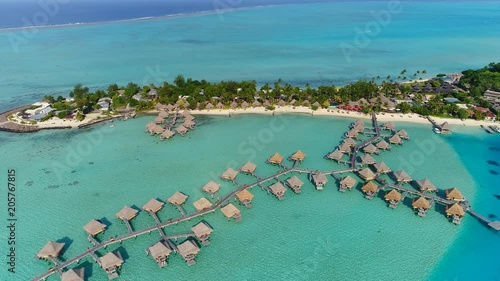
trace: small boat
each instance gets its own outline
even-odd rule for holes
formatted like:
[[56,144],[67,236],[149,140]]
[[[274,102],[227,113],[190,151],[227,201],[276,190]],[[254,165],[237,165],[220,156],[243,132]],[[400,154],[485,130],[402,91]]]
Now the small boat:
[[441,130],[439,128],[435,127],[434,126],[433,131],[437,134],[441,134]]
[[116,126],[113,124],[108,127],[113,128]]
[[487,133],[492,134],[494,133],[491,129],[483,125],[480,125],[480,127],[484,129]]
[[494,131],[498,133],[500,133],[500,128],[498,126],[494,125],[490,126],[490,128]]

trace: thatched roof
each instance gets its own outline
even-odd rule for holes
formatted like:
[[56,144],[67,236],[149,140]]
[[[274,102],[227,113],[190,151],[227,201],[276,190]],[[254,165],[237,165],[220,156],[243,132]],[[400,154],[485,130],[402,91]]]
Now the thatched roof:
[[378,191],[378,187],[373,181],[369,181],[361,188],[363,192],[367,193],[368,192],[372,192],[374,193]]
[[357,125],[353,127],[352,130],[357,132],[359,133],[363,133],[364,131],[364,125]]
[[284,158],[281,154],[277,153],[276,153],[268,159],[269,164],[270,163],[277,164],[281,164],[284,159]]
[[104,256],[100,258],[101,267],[104,269],[112,268],[113,267],[122,265],[124,261],[122,259],[112,252],[109,252]]
[[128,206],[124,206],[115,216],[120,219],[125,220],[130,220],[134,218],[137,214],[138,212],[139,211]]
[[349,146],[356,146],[356,141],[353,139],[349,137],[349,138],[344,139],[343,143],[348,145]]
[[103,231],[106,227],[107,226],[98,221],[94,219],[93,218],[90,222],[83,227],[86,232],[91,235],[95,235]]
[[65,245],[65,243],[59,243],[51,241],[49,241],[39,252],[37,255],[38,258],[47,258],[51,257],[54,258],[58,257]]
[[212,203],[207,199],[203,197],[193,203],[193,206],[197,209],[195,210],[201,211],[209,208],[212,207]]
[[390,148],[389,142],[388,144],[385,140],[382,140],[376,144],[376,146],[377,148],[386,150],[386,149]]
[[357,125],[363,125],[364,127],[364,121],[360,119],[357,119],[352,123],[356,126]]
[[402,196],[401,193],[394,189],[392,189],[392,190],[386,193],[384,197],[385,199],[385,200],[389,201],[394,200],[392,201],[397,201],[397,202],[401,201]]
[[184,110],[181,114],[181,116],[186,117],[187,116],[191,116],[191,114],[188,110]]
[[365,180],[371,180],[375,178],[376,176],[370,169],[366,168],[358,172],[360,177],[364,179]]
[[292,99],[289,103],[290,105],[294,105],[297,101],[294,99]]
[[170,111],[174,109],[175,108],[172,104],[168,104],[168,106],[167,104],[165,108]]
[[257,107],[261,106],[261,103],[259,101],[255,100],[252,104],[253,107]]
[[163,207],[164,203],[157,200],[158,199],[153,198],[145,204],[145,205],[141,208],[146,211],[155,213],[161,209]]
[[263,104],[264,107],[267,107],[271,105],[272,104],[268,101],[270,100],[265,100]]
[[248,161],[245,165],[244,164],[240,170],[243,172],[252,173],[256,170],[256,164],[253,164],[255,163],[249,161],[249,163]]
[[208,193],[212,194],[218,191],[221,185],[211,179],[206,185],[202,187],[202,190]]
[[357,138],[358,136],[358,131],[354,129],[351,129],[351,130],[347,132],[347,136],[351,138]]
[[361,156],[361,162],[364,164],[375,164],[376,162],[376,161],[370,154],[366,154]]
[[168,130],[166,130],[160,135],[163,137],[167,139],[168,139],[175,135],[176,134],[171,131],[167,129]]
[[[161,120],[162,122],[164,117],[165,118],[169,116],[169,113],[165,111],[160,111],[157,118],[159,117],[163,119]],[[156,122],[156,119],[155,120]]]
[[465,199],[461,192],[456,188],[445,189],[446,198],[449,200],[453,200],[460,201]]
[[304,100],[302,103],[302,106],[307,106],[311,103],[307,100]]
[[376,153],[378,150],[374,145],[370,143],[371,144],[369,144],[365,147],[363,149],[364,152],[367,153]]
[[166,130],[160,126],[156,125],[154,127],[150,128],[150,130],[149,131],[154,133],[155,134],[161,134]]
[[289,186],[294,187],[300,188],[303,184],[303,182],[296,176],[294,176],[290,178],[286,181]]
[[221,109],[225,106],[220,102],[218,103],[217,103],[216,107],[219,109]]
[[150,131],[157,125],[153,122],[150,122],[146,124],[146,128],[149,132]]
[[336,149],[336,150],[328,155],[327,158],[330,159],[338,161],[340,161],[343,156],[343,154],[340,150]]
[[243,189],[243,190],[235,194],[238,200],[241,202],[247,201],[251,201],[254,197],[255,196],[246,189]]
[[157,116],[154,120],[155,123],[163,123],[164,119],[165,118],[161,116]]
[[187,128],[182,125],[179,126],[175,129],[177,133],[182,134],[180,133],[185,133],[189,130]]
[[316,102],[313,103],[312,106],[321,107],[320,103],[316,101]]
[[61,281],[84,281],[84,268],[82,267],[83,268],[74,269],[70,269],[67,271],[62,273],[61,277]]
[[182,107],[186,109],[189,108],[190,105],[187,101],[183,103],[185,104],[182,105]]
[[278,103],[279,106],[285,106],[286,104],[286,102],[285,101],[280,99]]
[[399,130],[396,134],[402,138],[408,138],[409,135],[408,134],[404,129],[400,129],[402,130]]
[[351,151],[351,149],[349,145],[345,143],[343,143],[343,144],[339,146],[338,150],[343,153],[350,153]]
[[172,204],[176,205],[180,205],[186,202],[188,196],[180,192],[175,192],[167,201]]
[[171,249],[167,247],[164,243],[160,242],[159,242],[148,248],[150,255],[155,259],[157,259],[169,256],[172,251]]
[[242,101],[241,107],[244,108],[244,109],[249,107],[249,105],[245,100],[243,103]]
[[420,197],[418,198],[414,198],[412,203],[412,207],[416,209],[420,209],[419,208],[427,210],[430,208],[430,202],[424,197]]
[[213,231],[213,229],[209,226],[203,222],[201,222],[199,223],[193,227],[191,229],[195,235],[195,236],[199,238],[201,237],[210,235]]
[[378,163],[374,164],[374,166],[376,170],[377,173],[386,173],[391,172],[391,169],[383,162]]
[[186,240],[186,241],[179,245],[177,247],[178,250],[181,255],[181,256],[186,257],[193,255],[196,255],[200,250],[198,246],[191,241],[190,240]]
[[194,123],[196,122],[191,121],[193,120],[186,119],[183,123],[182,125],[185,127],[191,127],[196,124]]
[[231,168],[229,168],[220,176],[223,178],[229,180],[233,180],[237,177],[238,173],[237,171]]
[[328,181],[325,175],[326,174],[319,173],[317,174],[313,174],[312,176],[314,183],[321,184],[326,184]]
[[388,122],[383,125],[383,126],[385,129],[394,130],[395,130],[395,124],[392,122]]
[[351,188],[355,186],[356,184],[356,180],[350,176],[345,177],[343,180],[340,181],[340,185],[347,186],[345,187]]
[[214,107],[215,106],[211,103],[207,103],[205,106],[206,109],[213,109]]
[[299,150],[300,151],[295,152],[290,158],[295,161],[303,161],[305,159],[306,155],[306,154]]
[[445,123],[441,124],[440,128],[442,129],[440,130],[445,130],[450,131],[451,129],[451,127],[449,123],[447,122],[443,122]]
[[231,108],[234,109],[238,107],[238,105],[234,100],[230,105]]
[[465,213],[465,211],[463,207],[457,203],[456,203],[452,205],[447,205],[446,212],[447,215],[450,216],[456,216],[463,217]]
[[402,141],[400,137],[398,137],[400,136],[396,134],[394,135],[390,138],[389,137],[389,142],[394,144],[398,144],[402,143]]
[[191,115],[186,115],[184,116],[185,120],[187,120],[194,121],[195,119],[195,117]]
[[436,185],[435,187],[428,179],[421,179],[423,180],[416,181],[416,182],[418,186],[421,191],[437,191]]
[[403,170],[395,172],[393,172],[393,173],[396,179],[396,181],[401,182],[408,182],[412,181],[412,178]]
[[272,193],[276,195],[285,193],[286,192],[286,188],[279,182],[276,182],[276,183],[272,185],[269,187]]
[[240,215],[240,210],[233,205],[233,204],[230,203],[220,209],[223,214],[228,218],[231,218],[236,215]]

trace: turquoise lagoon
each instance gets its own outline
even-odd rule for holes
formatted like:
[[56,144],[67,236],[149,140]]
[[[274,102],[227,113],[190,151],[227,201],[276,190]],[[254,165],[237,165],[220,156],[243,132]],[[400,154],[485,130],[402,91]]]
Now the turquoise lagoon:
[[[199,116],[197,129],[187,135],[162,142],[144,132],[144,125],[154,117],[144,117],[116,123],[112,129],[109,123],[82,130],[49,131],[26,135],[0,133],[0,156],[6,168],[16,168],[18,176],[18,269],[14,279],[3,270],[1,280],[26,280],[48,270],[49,263],[32,258],[48,240],[61,240],[70,244],[62,258],[70,258],[90,246],[82,228],[91,218],[102,219],[112,225],[99,239],[106,239],[126,232],[126,227],[113,216],[125,205],[140,207],[151,198],[167,199],[177,190],[189,195],[186,209],[193,212],[192,202],[204,196],[200,189],[211,178],[221,183],[221,195],[229,193],[236,186],[216,179],[229,165],[236,168],[248,161],[256,162],[259,176],[269,175],[278,169],[265,164],[265,160],[276,151],[288,156],[299,149],[308,154],[301,167],[323,170],[344,167],[322,158],[335,148],[352,119],[298,115],[261,116],[257,115],[239,115],[231,118]],[[498,276],[498,236],[467,215],[460,227],[447,222],[440,205],[423,219],[414,215],[407,202],[394,210],[388,208],[382,198],[366,201],[359,190],[340,194],[332,177],[323,191],[316,191],[303,174],[298,176],[306,183],[300,196],[288,191],[283,202],[256,187],[251,190],[255,197],[252,209],[242,209],[242,223],[227,221],[219,211],[203,217],[214,229],[210,246],[202,248],[195,266],[188,268],[179,256],[171,256],[168,268],[160,269],[143,251],[160,238],[156,232],[107,248],[113,250],[119,247],[126,258],[120,280],[151,280],[155,279],[198,280],[204,279],[235,280],[491,280]],[[494,198],[497,176],[484,170],[499,171],[498,167],[484,161],[499,159],[498,138],[488,137],[478,130],[470,129],[445,137],[435,135],[429,126],[399,123],[397,127],[406,128],[413,140],[377,157],[394,169],[405,168],[414,179],[428,178],[441,189],[458,186],[480,213],[500,215],[498,201]],[[81,262],[92,280],[108,280],[103,271],[89,260]],[[142,211],[132,224],[136,229],[151,225],[154,220]],[[167,205],[158,215],[164,221],[180,216],[179,210]],[[182,233],[200,220],[193,220],[166,229],[168,233]],[[242,183],[251,182],[251,177],[239,175],[238,180]]]

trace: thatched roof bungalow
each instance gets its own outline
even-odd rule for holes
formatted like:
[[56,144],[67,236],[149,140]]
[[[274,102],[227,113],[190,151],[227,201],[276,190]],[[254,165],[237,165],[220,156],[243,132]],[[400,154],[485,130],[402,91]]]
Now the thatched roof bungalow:
[[181,205],[185,203],[187,201],[188,197],[188,196],[182,193],[177,191],[166,201],[169,203],[175,205]]
[[409,139],[409,136],[407,132],[403,129],[399,130],[396,134],[397,135],[401,138],[404,139]]
[[295,152],[290,158],[291,160],[296,161],[302,162],[305,158],[306,156],[306,154],[299,150],[300,151]]
[[74,268],[70,269],[67,271],[62,273],[61,277],[61,281],[84,281],[85,274],[84,271],[84,267],[76,269]]
[[168,130],[166,130],[160,135],[160,139],[162,140],[167,139],[169,139],[175,135],[176,134],[171,131],[167,129]]
[[245,109],[249,107],[249,104],[245,101],[243,101],[241,105],[242,108]]
[[350,154],[351,152],[351,148],[348,144],[344,143],[339,146],[338,150],[343,153]]
[[209,102],[209,104],[208,102],[205,106],[205,109],[210,110],[214,108],[214,105],[213,104]]
[[451,188],[445,190],[446,199],[450,200],[459,201],[464,201],[465,199],[466,198],[462,195],[461,191],[456,188]]
[[452,217],[452,222],[455,224],[460,224],[461,222],[462,217],[465,215],[465,211],[463,207],[460,204],[456,203],[452,205],[447,205],[446,210],[446,214],[448,217]]
[[296,176],[294,176],[290,178],[286,180],[286,181],[288,185],[293,191],[293,192],[298,194],[301,193],[301,188],[304,183]]
[[126,220],[128,221],[132,219],[137,215],[138,212],[139,211],[128,206],[124,206],[115,216],[119,219],[122,220]]
[[389,143],[393,144],[397,144],[401,145],[402,143],[402,141],[400,137],[397,134],[393,135],[393,136],[389,138]]
[[216,104],[216,108],[219,109],[221,109],[225,106],[220,102]]
[[212,194],[212,195],[218,191],[221,185],[211,179],[206,185],[202,187],[202,190],[207,193]]
[[388,122],[383,125],[383,129],[393,131],[397,130],[396,129],[395,124],[392,122]]
[[271,106],[271,102],[270,104],[269,100],[266,99],[263,104],[264,108],[265,107]]
[[402,196],[401,193],[394,189],[392,189],[392,190],[386,193],[384,197],[386,201],[388,201],[390,209],[391,208],[396,208],[397,204],[402,200]]
[[205,223],[203,222],[201,222],[191,228],[192,231],[195,235],[202,243],[205,246],[210,244],[209,240],[208,239],[210,235],[213,231],[213,229]]
[[202,211],[208,209],[212,207],[212,203],[207,199],[203,197],[193,203],[193,205],[197,211]]
[[385,141],[386,140],[382,140],[376,144],[376,146],[378,149],[387,150],[391,149],[391,148],[390,144]]
[[325,175],[326,174],[318,173],[314,173],[313,175],[312,173],[312,178],[313,182],[318,190],[322,190],[324,186],[328,181]]
[[229,168],[219,177],[226,180],[234,181],[236,178],[238,174],[239,173],[235,170],[231,168]]
[[237,222],[241,221],[241,211],[232,204],[230,203],[220,209],[221,211],[227,219],[234,218]]
[[355,179],[350,176],[348,176],[346,177],[340,181],[340,186],[339,191],[341,192],[345,192],[346,188],[350,189],[348,190],[352,190],[352,189],[356,184],[357,183]]
[[247,208],[249,208],[251,207],[251,203],[254,197],[255,196],[246,189],[244,189],[239,192],[235,194],[236,197],[240,202],[242,204]]
[[278,102],[278,106],[280,106],[281,107],[286,105],[286,102],[285,101],[280,99]]
[[275,196],[278,200],[282,200],[284,199],[284,195],[286,191],[286,189],[280,182],[276,182],[276,183],[270,186],[269,188],[272,194],[276,195]]
[[284,158],[281,154],[277,153],[276,153],[268,159],[267,162],[272,164],[281,165],[281,164],[284,159]]
[[257,107],[261,106],[261,103],[259,101],[255,100],[252,104],[253,107]]
[[173,251],[162,242],[161,241],[148,248],[147,252],[153,257],[160,267],[163,267],[167,265],[167,259],[168,257],[172,252]]
[[106,227],[104,224],[94,219],[93,218],[90,222],[83,227],[84,229],[89,235],[94,236],[104,231]]
[[177,133],[178,133],[182,136],[183,136],[187,133],[188,129],[182,125],[180,125],[175,129]]
[[230,107],[231,109],[235,109],[239,106],[238,105],[234,100],[233,102],[231,102]]
[[177,246],[178,251],[184,259],[185,259],[188,266],[191,266],[197,263],[194,261],[195,256],[199,253],[200,249],[195,243],[189,240],[186,240],[186,241]]
[[420,197],[418,198],[414,198],[412,201],[412,208],[418,211],[418,216],[423,217],[425,217],[426,214],[429,209],[430,209],[431,205],[429,201],[424,197]]
[[416,183],[420,190],[424,192],[436,192],[437,190],[436,186],[433,184],[427,179],[421,179],[423,180],[416,181]]
[[361,188],[364,193],[366,194],[365,196],[366,198],[371,200],[378,191],[378,187],[373,181],[369,181]]
[[380,162],[373,165],[375,167],[377,175],[378,174],[383,174],[391,172],[391,170],[384,162]]
[[100,258],[99,259],[101,267],[108,273],[108,277],[109,279],[113,279],[117,277],[117,270],[123,263],[124,262],[122,258],[116,254],[112,253],[114,252],[109,252],[104,256]]
[[339,162],[341,161],[344,154],[338,149],[336,149],[336,150],[328,155],[327,158],[331,160],[335,160],[335,161]]
[[65,245],[65,243],[59,243],[51,241],[49,241],[38,253],[36,257],[40,259],[57,258],[60,254]]
[[351,129],[351,130],[347,132],[345,136],[348,138],[352,138],[357,139],[358,137],[358,131],[354,129]]
[[404,170],[400,170],[402,171],[393,172],[393,174],[397,182],[411,182],[412,180],[412,179]]
[[365,180],[366,181],[372,180],[376,178],[376,175],[368,168],[366,168],[358,172],[359,176]]
[[355,147],[356,145],[356,141],[354,139],[350,138],[345,138],[343,142],[343,144],[345,144],[351,147]]
[[253,164],[255,163],[249,161],[244,165],[242,167],[240,170],[240,171],[245,173],[252,174],[255,172],[256,168],[256,164]]
[[360,157],[361,159],[361,164],[366,165],[371,165],[376,163],[376,160],[369,154],[365,154]]
[[163,207],[164,203],[154,198],[153,198],[145,204],[142,208],[144,210],[151,213],[155,213],[159,211]]
[[363,148],[363,151],[366,153],[375,154],[373,153],[378,153],[378,149],[372,144],[371,143],[369,144]]
[[154,123],[159,124],[163,123],[164,121],[164,117],[160,116],[158,116],[154,119]]

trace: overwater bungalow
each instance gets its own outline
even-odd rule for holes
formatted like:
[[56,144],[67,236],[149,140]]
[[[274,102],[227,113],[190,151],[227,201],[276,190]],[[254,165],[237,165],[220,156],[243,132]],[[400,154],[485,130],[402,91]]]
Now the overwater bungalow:
[[208,209],[212,207],[212,203],[207,199],[203,197],[193,203],[193,205],[197,211],[202,211]]
[[51,241],[50,241],[37,253],[36,258],[40,259],[44,259],[57,258],[60,254],[65,245],[65,243],[59,243]]
[[331,160],[335,160],[335,161],[339,162],[341,161],[344,154],[338,149],[336,149],[336,150],[328,155],[327,158]]
[[402,196],[401,193],[394,189],[392,189],[392,190],[386,193],[384,197],[385,199],[388,203],[390,208],[396,208],[398,203],[402,200]]
[[183,126],[190,129],[194,129],[195,125],[195,122],[192,121],[187,119],[187,120],[184,121],[182,125]]
[[118,271],[124,262],[119,253],[115,254],[113,252],[109,252],[104,256],[99,259],[101,267],[106,271],[108,275],[108,279],[110,280],[114,279],[118,277]]
[[290,160],[294,161],[298,161],[301,162],[305,159],[306,155],[306,154],[299,150],[300,151],[295,152],[291,157],[290,155]]
[[390,144],[385,141],[386,140],[382,140],[376,144],[376,146],[378,149],[385,150],[390,150],[391,148]]
[[202,191],[203,191],[212,195],[216,193],[219,190],[220,186],[221,185],[211,179],[206,185],[202,187]]
[[369,181],[375,179],[376,177],[376,175],[368,168],[366,168],[358,172],[359,176],[365,180],[365,181]]
[[157,263],[160,268],[167,266],[167,260],[172,251],[169,247],[162,242],[161,241],[148,248],[147,253],[153,257]]
[[151,132],[152,130],[156,125],[154,122],[150,122],[146,124],[146,132]]
[[185,110],[181,113],[180,114],[181,116],[185,118],[188,116],[191,116],[191,113],[187,110]]
[[215,107],[214,106],[213,104],[209,102],[209,104],[208,102],[205,106],[205,109],[210,110],[211,110]]
[[129,221],[135,217],[137,214],[138,212],[139,211],[128,206],[124,206],[115,216],[119,219],[121,220],[125,220]]
[[286,188],[279,182],[277,182],[275,183],[269,187],[269,188],[271,192],[278,200],[282,200],[284,199],[284,195],[286,191]]
[[233,204],[230,203],[220,209],[221,211],[227,219],[234,218],[235,222],[240,222],[241,220],[241,215],[240,210],[233,205]]
[[83,227],[84,229],[88,234],[88,235],[95,236],[100,233],[105,231],[104,230],[106,229],[106,225],[105,225],[98,221],[94,219],[93,218],[90,222]]
[[187,133],[188,129],[182,125],[179,126],[175,129],[177,133],[178,133],[182,136],[183,136]]
[[394,135],[393,136],[389,138],[389,143],[391,144],[395,144],[402,145],[402,143],[403,143],[401,138],[396,134]]
[[365,130],[364,125],[357,125],[353,128],[352,129],[352,130],[357,132],[363,134]]
[[407,132],[403,129],[399,130],[396,134],[397,135],[401,138],[403,139],[407,139],[408,141],[409,137],[409,136]]
[[340,181],[340,185],[339,190],[341,192],[345,192],[346,190],[346,188],[350,190],[352,190],[352,189],[356,184],[357,183],[355,179],[350,176],[348,176],[346,177]]
[[416,183],[419,189],[423,192],[436,192],[437,190],[436,186],[433,184],[427,179],[421,179],[423,180],[416,181]]
[[386,123],[381,127],[385,130],[395,131],[396,129],[395,124],[392,122],[388,122]]
[[403,170],[397,172],[393,172],[394,178],[395,178],[397,182],[411,182],[412,180],[412,178]]
[[365,198],[369,199],[369,200],[373,199],[373,198],[378,191],[378,187],[373,181],[369,181],[361,188],[362,190],[365,194]]
[[350,138],[357,139],[359,134],[358,135],[358,131],[354,129],[352,129],[346,133],[345,136],[346,138]]
[[280,106],[281,107],[286,105],[286,102],[285,101],[280,99],[278,102],[278,106]]
[[165,129],[158,125],[156,125],[152,127],[148,129],[148,130],[151,135],[156,135],[154,134],[158,135],[162,134],[165,130]]
[[155,109],[158,111],[164,110],[166,109],[166,105],[165,105],[161,103],[157,103],[155,106]]
[[167,111],[171,111],[175,109],[175,107],[171,104],[167,104],[169,105],[165,105],[167,106],[165,107]]
[[245,173],[252,174],[255,172],[256,168],[256,164],[253,164],[255,163],[249,161],[241,167],[240,171]]
[[256,100],[252,103],[252,107],[260,107],[261,105],[262,104],[258,101]]
[[371,143],[369,144],[363,148],[363,151],[366,153],[375,154],[373,153],[378,153],[378,149],[372,144]]
[[158,116],[154,119],[154,123],[159,124],[163,123],[164,121],[164,117],[160,116]]
[[452,222],[455,224],[460,224],[461,222],[462,217],[465,215],[465,211],[463,207],[460,204],[456,203],[452,205],[447,205],[446,212],[446,214],[447,216],[452,218]]
[[317,190],[323,190],[324,185],[328,182],[327,178],[326,178],[325,174],[319,173],[313,173],[312,176],[313,183],[315,184]]
[[418,216],[423,217],[425,217],[428,210],[430,209],[431,205],[429,201],[424,197],[420,197],[418,198],[414,198],[412,202],[412,208],[418,212]]
[[164,203],[154,198],[153,198],[147,202],[142,208],[144,210],[151,213],[155,213],[159,211],[164,205]]
[[235,109],[239,106],[238,105],[234,100],[232,103],[231,101],[230,108],[234,110]]
[[160,111],[158,115],[158,117],[165,118],[167,118],[169,115],[170,114],[166,111]]
[[268,107],[271,106],[271,102],[270,104],[269,100],[266,99],[263,104],[264,107]]
[[343,142],[345,144],[351,147],[355,147],[356,145],[356,141],[354,139],[350,138],[345,138]]
[[464,201],[465,199],[465,198],[460,191],[456,188],[451,188],[445,190],[446,199],[450,200],[459,201]]
[[191,122],[196,123],[195,120],[196,118],[193,116],[189,114],[187,115],[185,115],[184,118],[186,120],[193,121]]
[[246,109],[250,106],[249,105],[246,101],[243,101],[241,105],[241,108]]
[[172,138],[172,137],[176,134],[171,131],[167,129],[160,135],[160,140],[163,140]]
[[210,241],[208,240],[210,235],[213,231],[213,229],[209,226],[203,222],[201,222],[199,223],[193,227],[191,229],[195,235],[200,241],[202,244],[202,245],[206,246],[210,244]]
[[177,191],[166,201],[169,203],[175,205],[181,205],[185,203],[187,201],[188,197],[188,196],[182,193]]
[[244,189],[239,192],[235,194],[236,197],[240,202],[242,204],[247,208],[249,208],[252,206],[251,203],[254,197],[255,196],[246,189]]
[[372,165],[376,163],[376,160],[369,154],[365,154],[360,157],[361,159],[361,164],[364,165]]
[[286,181],[288,185],[292,190],[294,193],[299,194],[301,193],[301,187],[303,184],[303,182],[296,176],[294,176],[290,178],[286,180]]
[[85,279],[84,280],[85,274],[83,266],[82,268],[75,269],[75,268],[70,269],[67,271],[62,273],[61,277],[61,281],[84,281]]
[[364,126],[364,121],[360,119],[356,119],[351,125],[353,127],[362,125],[360,126]]
[[235,170],[231,168],[228,168],[220,177],[220,178],[225,180],[234,181],[236,178],[238,174],[239,173]]
[[284,160],[284,158],[281,154],[277,153],[274,154],[274,155],[270,157],[267,161],[268,163],[277,165],[281,165],[283,160]]
[[377,175],[378,174],[385,174],[391,172],[391,170],[384,162],[380,162],[373,165],[375,167]]
[[344,143],[343,144],[339,146],[338,150],[342,153],[350,154],[352,151],[351,152],[351,148],[348,144]]
[[185,260],[188,266],[192,266],[192,265],[196,264],[195,258],[197,254],[198,254],[200,250],[198,246],[193,242],[189,240],[186,240],[186,241],[179,245],[177,247],[179,253]]
[[448,122],[445,122],[439,126],[440,132],[442,134],[451,134],[451,127]]
[[219,109],[221,109],[225,106],[220,102],[216,104],[216,108]]

